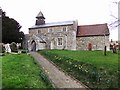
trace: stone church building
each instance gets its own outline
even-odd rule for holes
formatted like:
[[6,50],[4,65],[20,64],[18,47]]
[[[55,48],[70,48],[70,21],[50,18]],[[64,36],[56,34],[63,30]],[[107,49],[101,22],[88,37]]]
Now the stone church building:
[[28,50],[31,51],[31,50],[34,51],[45,49],[58,49],[75,50],[88,50],[88,45],[91,44],[92,50],[103,50],[105,45],[109,48],[109,30],[107,26],[107,24],[101,24],[91,25],[87,25],[79,26],[77,22],[78,21],[67,21],[59,22],[49,23],[45,23],[45,18],[42,12],[40,12],[36,17],[36,21],[35,25],[29,28],[29,34],[25,36],[26,38],[25,37],[26,44],[25,44]]

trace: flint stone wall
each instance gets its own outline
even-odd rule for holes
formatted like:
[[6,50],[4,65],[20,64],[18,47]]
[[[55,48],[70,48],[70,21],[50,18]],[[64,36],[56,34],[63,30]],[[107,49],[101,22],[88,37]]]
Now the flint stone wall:
[[[77,31],[76,27],[77,29],[77,24],[72,24],[74,25],[59,26],[50,27],[40,28],[33,29],[29,30],[29,35],[30,33],[31,37],[34,35],[39,35],[37,34],[42,35],[43,35],[47,38],[46,41],[46,48],[49,49],[65,49],[72,50],[76,50],[76,29]],[[58,45],[58,38],[62,38],[62,45]],[[31,46],[29,45],[28,45],[29,47]],[[63,29],[66,28],[65,30]],[[37,48],[39,48],[38,46]]]
[[88,44],[91,43],[92,45],[92,50],[104,50],[104,46],[106,45],[107,46],[107,50],[109,50],[109,36],[104,36],[106,37],[102,36],[91,36],[87,37],[77,37],[76,40],[76,49],[79,50],[88,50]]

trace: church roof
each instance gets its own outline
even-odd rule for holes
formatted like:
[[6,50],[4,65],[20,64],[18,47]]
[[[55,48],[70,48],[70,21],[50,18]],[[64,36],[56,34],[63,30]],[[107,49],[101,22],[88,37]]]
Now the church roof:
[[46,37],[43,35],[36,34],[38,35],[35,35],[39,38],[40,42],[45,43],[46,41]]
[[36,42],[36,40],[40,42],[41,43],[46,43],[46,38],[41,35],[35,35],[33,34],[30,38],[31,40],[35,40]]
[[109,30],[107,24],[97,24],[93,25],[88,25],[78,26],[77,35],[78,36],[82,36],[80,37],[87,36],[100,36],[109,35]]
[[49,27],[60,26],[70,25],[74,24],[74,21],[62,21],[64,22],[59,22],[47,23],[40,25],[35,25],[28,29],[41,28]]
[[41,18],[45,19],[45,18],[42,12],[40,11],[36,17],[37,18]]

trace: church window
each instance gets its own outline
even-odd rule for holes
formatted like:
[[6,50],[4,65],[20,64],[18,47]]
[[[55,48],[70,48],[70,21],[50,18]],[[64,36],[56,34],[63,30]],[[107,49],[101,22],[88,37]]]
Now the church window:
[[58,38],[58,45],[62,45],[62,38]]
[[63,27],[63,31],[66,32],[67,32],[67,27]]

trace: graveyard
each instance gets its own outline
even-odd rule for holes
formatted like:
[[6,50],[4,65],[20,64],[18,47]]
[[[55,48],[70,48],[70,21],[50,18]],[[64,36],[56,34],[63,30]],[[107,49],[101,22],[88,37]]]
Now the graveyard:
[[[44,88],[50,90],[54,90],[54,88],[61,88],[58,86],[53,86],[57,83],[51,81],[53,80],[49,78],[50,74],[54,78],[60,83],[62,88],[61,81],[65,82],[64,77],[60,74],[62,73],[56,74],[52,70],[58,69],[58,72],[62,72],[66,78],[67,84],[66,83],[62,86],[71,86],[70,88],[75,86],[86,87],[90,88],[88,89],[99,90],[112,89],[119,88],[120,84],[119,77],[120,76],[119,59],[118,55],[120,54],[120,41],[109,41],[109,34],[110,36],[109,29],[106,22],[105,24],[85,25],[86,26],[79,25],[77,20],[73,21],[49,23],[45,23],[45,18],[41,11],[36,18],[35,26],[29,28],[29,34],[24,35],[24,33],[20,30],[22,26],[15,20],[6,16],[6,12],[2,11],[0,7],[2,18],[2,43],[0,43],[0,57],[0,65],[2,65],[2,68],[0,68],[0,75],[2,79],[2,88],[5,89],[9,89],[9,88],[13,90],[17,88],[24,89],[40,89]],[[39,56],[43,56],[42,60],[42,64],[36,60],[41,58]],[[48,72],[42,65],[44,63],[49,70]],[[68,76],[72,77],[68,81]],[[56,68],[52,68],[51,63],[54,67]],[[49,71],[53,72],[52,75]],[[68,84],[70,80],[72,82]],[[54,77],[58,76],[57,79]],[[63,78],[58,78],[60,76]]]
[[[80,81],[88,87],[91,88],[115,88],[119,86],[118,79],[119,73],[120,75],[118,64],[119,64],[118,57],[119,51],[116,52],[118,53],[113,53],[112,51],[108,51],[106,52],[106,56],[104,55],[104,51],[99,50],[89,51],[85,51],[79,50],[75,51],[67,50],[59,50],[56,49],[52,50],[41,50],[37,51],[38,53],[42,55],[46,58],[52,62],[61,70],[65,73],[76,79]],[[3,88],[53,88],[53,87],[50,82],[46,75],[42,70],[37,63],[29,53],[29,52],[22,49],[20,49],[17,47],[18,45],[14,43],[12,43],[12,47],[10,44],[6,44],[3,54],[2,59],[0,62],[2,62],[2,66],[3,72],[2,71],[3,76],[2,78],[3,84],[2,82]]]

